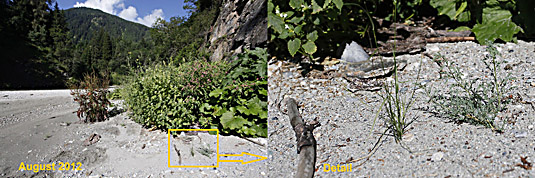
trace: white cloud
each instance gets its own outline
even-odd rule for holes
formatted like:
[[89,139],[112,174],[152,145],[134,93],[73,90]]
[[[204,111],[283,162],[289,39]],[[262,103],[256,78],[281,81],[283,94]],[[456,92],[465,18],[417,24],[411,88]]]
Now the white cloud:
[[124,9],[125,8],[125,4],[121,2],[122,3],[120,3],[114,6],[118,7],[116,8]]
[[120,17],[127,20],[131,21],[135,21],[136,17],[138,17],[137,9],[135,7],[131,6],[128,7],[128,8],[121,11],[118,15]]
[[154,9],[150,14],[143,17],[139,17],[136,8],[132,6],[128,6],[128,8],[125,8],[124,0],[87,0],[84,2],[76,2],[75,7],[86,7],[91,8],[98,9],[110,14],[116,15],[126,20],[127,20],[143,24],[143,25],[150,26],[159,18],[165,18],[164,13],[162,9]]
[[105,12],[116,15],[116,12],[114,6],[117,4],[121,3],[123,0],[87,0],[87,1],[83,3],[77,2],[76,3],[74,6],[75,7],[86,7],[90,8],[99,9]]
[[152,26],[155,21],[159,18],[164,18],[164,14],[162,9],[154,9],[151,13],[151,14],[144,16],[146,17],[140,18],[142,17],[137,17],[137,22],[143,24],[147,26]]

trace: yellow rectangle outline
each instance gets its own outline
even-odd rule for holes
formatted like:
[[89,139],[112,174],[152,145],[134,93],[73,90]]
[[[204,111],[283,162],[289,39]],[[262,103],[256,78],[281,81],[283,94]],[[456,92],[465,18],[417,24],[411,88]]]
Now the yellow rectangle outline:
[[[219,167],[219,130],[217,129],[168,129],[168,167],[173,168],[215,168]],[[216,165],[192,165],[171,165],[170,160],[170,156],[171,152],[170,147],[170,132],[173,131],[216,131],[217,139],[216,143],[217,143],[216,153],[217,158]]]

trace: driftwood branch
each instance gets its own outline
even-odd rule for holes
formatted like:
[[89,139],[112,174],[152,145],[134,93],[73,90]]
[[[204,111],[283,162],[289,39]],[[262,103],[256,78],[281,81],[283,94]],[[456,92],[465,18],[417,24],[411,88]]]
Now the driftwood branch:
[[319,123],[316,121],[312,123],[308,124],[304,123],[300,115],[299,111],[297,107],[297,102],[292,98],[287,99],[287,107],[289,118],[297,139],[298,166],[295,178],[308,178],[313,177],[315,172],[316,152],[316,141],[313,135],[314,128],[319,126]]

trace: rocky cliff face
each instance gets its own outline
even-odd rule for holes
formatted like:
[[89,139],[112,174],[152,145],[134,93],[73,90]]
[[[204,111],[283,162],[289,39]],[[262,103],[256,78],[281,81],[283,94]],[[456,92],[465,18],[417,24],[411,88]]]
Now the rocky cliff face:
[[252,49],[256,47],[265,47],[267,43],[267,0],[224,0],[219,14],[213,26],[209,35],[208,43],[210,44],[209,51],[214,52],[210,58],[212,60],[226,60],[235,54],[243,52],[244,49]]

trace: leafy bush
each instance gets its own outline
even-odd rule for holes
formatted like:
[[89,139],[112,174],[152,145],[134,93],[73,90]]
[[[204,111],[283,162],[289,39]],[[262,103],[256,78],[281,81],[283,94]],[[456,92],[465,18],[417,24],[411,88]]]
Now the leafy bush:
[[344,4],[342,0],[328,0],[323,3],[318,4],[315,0],[292,0],[288,2],[286,1],[268,0],[268,28],[272,28],[271,38],[272,42],[276,37],[287,43],[281,46],[287,46],[287,50],[292,57],[298,52],[309,57],[317,51],[317,46],[315,42],[318,38],[318,36],[324,32],[333,30],[330,26],[339,19],[340,13]]
[[134,120],[139,123],[146,126],[155,126],[162,129],[169,129],[199,127],[206,127],[210,126],[211,121],[202,116],[199,110],[200,106],[208,99],[209,92],[217,88],[222,81],[227,65],[223,62],[192,61],[181,65],[177,67],[172,64],[157,65],[139,73],[134,78],[125,88],[123,93],[126,102],[132,112]]
[[107,109],[110,103],[107,97],[109,80],[105,74],[102,79],[97,75],[93,72],[92,74],[86,74],[83,81],[79,82],[72,82],[68,84],[71,90],[70,94],[74,97],[74,101],[78,102],[79,108],[77,112],[77,116],[81,119],[85,117],[84,122],[96,122],[103,121],[108,118],[107,113],[108,115]]
[[[430,4],[438,10],[440,15],[447,15],[452,20],[460,22],[467,22],[468,25],[475,24],[471,29],[474,33],[478,41],[482,44],[487,44],[490,42],[494,42],[497,38],[507,42],[515,39],[512,37],[519,32],[523,31],[521,27],[514,23],[512,19],[513,15],[518,14],[516,8],[515,1],[497,0],[479,0],[475,1],[463,0],[430,0]],[[470,29],[470,27],[462,26],[458,30],[465,30]],[[519,14],[522,16],[530,16],[533,14]]]
[[504,77],[499,77],[500,67],[501,62],[496,61],[496,57],[499,53],[493,45],[487,47],[488,54],[483,61],[489,71],[492,79],[488,80],[477,79],[469,80],[463,79],[463,75],[459,68],[454,66],[456,65],[439,54],[435,57],[440,59],[442,65],[445,69],[444,72],[447,78],[452,78],[455,82],[449,86],[450,90],[444,94],[433,94],[432,96],[430,91],[426,92],[430,95],[430,100],[442,115],[454,120],[474,124],[483,125],[497,131],[502,131],[506,120],[502,120],[502,126],[498,127],[495,123],[498,113],[507,108],[505,106],[509,101],[502,96],[512,88],[506,83],[513,79],[509,74]]
[[224,81],[224,86],[210,92],[210,101],[202,106],[200,111],[205,114],[210,115],[213,119],[218,120],[222,128],[222,133],[230,133],[235,132],[243,136],[254,136],[267,137],[267,54],[266,49],[256,49],[239,55],[231,64],[231,69]]
[[109,92],[107,98],[111,100],[116,100],[124,98],[122,96],[122,90],[121,88],[117,88],[113,90],[114,91]]
[[222,133],[246,136],[267,136],[267,54],[266,49],[256,49],[239,55],[230,65],[223,61],[216,62],[194,61],[182,64],[178,68],[172,64],[157,65],[138,73],[123,90],[122,94],[133,115],[134,121],[149,127],[155,126],[161,129],[192,128],[218,128]]

